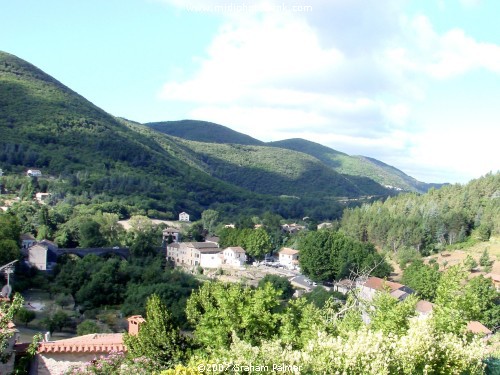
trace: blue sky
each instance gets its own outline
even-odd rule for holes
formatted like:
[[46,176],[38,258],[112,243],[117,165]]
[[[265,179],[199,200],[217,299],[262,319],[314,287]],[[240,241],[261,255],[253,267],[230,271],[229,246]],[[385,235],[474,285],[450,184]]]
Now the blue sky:
[[461,0],[414,1],[394,0],[134,0],[34,0],[12,1],[0,0],[0,49],[18,56],[34,64],[111,114],[142,122],[191,118],[216,122],[264,141],[301,137],[350,154],[370,156],[401,169],[417,179],[428,182],[465,182],[500,168],[500,30],[498,26],[499,1]]

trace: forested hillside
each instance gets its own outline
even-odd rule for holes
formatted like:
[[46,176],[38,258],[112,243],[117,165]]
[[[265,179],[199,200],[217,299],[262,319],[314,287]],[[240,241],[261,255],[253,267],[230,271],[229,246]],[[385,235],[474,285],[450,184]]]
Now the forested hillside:
[[451,244],[464,241],[469,237],[486,240],[492,235],[496,236],[500,235],[500,173],[495,173],[472,181],[465,185],[458,184],[430,190],[427,194],[422,195],[414,194],[402,194],[388,199],[384,202],[377,202],[360,207],[346,210],[343,215],[341,226],[345,232],[357,239],[371,242],[382,248],[396,252],[406,247],[414,248],[424,254]]
[[369,178],[384,186],[390,186],[397,189],[408,191],[413,191],[422,193],[433,187],[439,187],[443,184],[431,184],[420,182],[396,168],[375,159],[363,156],[351,156],[316,143],[302,139],[296,138],[267,143],[271,146],[293,150],[308,154],[316,158],[339,173],[351,176],[350,178],[361,177]]
[[299,197],[316,196],[331,200],[340,197],[347,197],[351,198],[370,195],[387,196],[390,192],[372,180],[360,178],[353,180],[330,169],[315,158],[300,152],[270,147],[233,144],[206,143],[182,140],[177,141],[191,151],[191,155],[196,158],[203,169],[213,176],[252,191],[276,195],[291,195]]
[[221,125],[205,121],[187,120],[181,120],[179,121],[168,121],[147,123],[146,125],[159,132],[189,140],[211,143],[228,143],[246,145],[263,145],[265,143],[249,136],[235,131]]
[[[36,67],[12,55],[2,52],[0,56],[0,166],[8,177],[4,184],[15,190],[21,189],[26,195],[39,190],[51,192],[54,201],[77,195],[79,202],[112,201],[161,218],[171,218],[181,211],[190,211],[195,218],[206,208],[213,208],[228,216],[274,211],[285,217],[315,216],[318,220],[339,217],[342,209],[336,200],[340,197],[357,197],[365,195],[386,195],[386,191],[372,180],[353,181],[340,176],[311,158],[279,152],[273,155],[268,151],[260,157],[261,151],[249,153],[258,163],[245,165],[248,155],[236,147],[220,145],[227,148],[226,159],[214,157],[219,152],[213,143],[206,147],[206,153],[194,144],[188,145],[177,138],[151,131],[148,127],[122,119],[114,118]],[[44,177],[38,181],[14,179],[30,168],[42,169]],[[246,143],[261,143],[245,135],[234,132],[223,141]],[[212,124],[210,133],[218,138],[227,133],[227,128]],[[271,164],[278,155],[279,163]],[[194,124],[184,122],[183,127]]]

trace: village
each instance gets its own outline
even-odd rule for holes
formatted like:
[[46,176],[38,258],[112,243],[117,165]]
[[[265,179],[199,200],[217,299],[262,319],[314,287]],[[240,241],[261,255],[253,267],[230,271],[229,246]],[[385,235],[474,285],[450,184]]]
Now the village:
[[[190,222],[189,214],[181,212],[176,227],[165,228],[162,232],[162,247],[158,249],[172,267],[179,268],[194,275],[203,275],[206,281],[215,280],[233,283],[242,283],[255,288],[266,275],[275,275],[287,279],[294,288],[294,298],[301,297],[317,288],[337,292],[345,296],[354,295],[366,304],[372,301],[376,294],[385,291],[400,302],[415,293],[412,289],[398,282],[371,276],[367,274],[354,274],[350,277],[337,281],[318,283],[312,281],[300,272],[300,251],[283,246],[276,254],[268,254],[260,260],[252,259],[241,246],[219,247],[218,237],[207,237],[204,242],[183,241],[179,226]],[[47,332],[36,346],[36,355],[32,358],[30,367],[33,374],[52,374],[61,373],[73,366],[80,365],[99,355],[106,355],[113,351],[127,351],[123,341],[123,333],[98,333],[59,339],[54,338]],[[50,273],[57,264],[58,258],[63,254],[80,257],[90,254],[101,256],[117,256],[127,260],[130,249],[121,247],[61,249],[53,242],[45,239],[38,241],[30,234],[22,234],[21,239],[21,251],[25,265],[43,272]],[[0,365],[0,373],[8,373],[12,370],[15,361],[25,356],[29,343],[20,341],[19,329],[10,321],[9,328],[13,334],[7,349],[12,355],[8,363]],[[477,321],[470,321],[467,327],[470,332],[481,335],[487,340],[493,332]],[[140,316],[128,316],[126,320],[129,334],[136,335],[144,318]],[[416,315],[424,317],[432,313],[434,304],[425,300],[419,300],[416,306]],[[27,300],[24,305],[27,310],[43,311],[43,304],[36,300]],[[305,229],[305,227],[292,223],[282,225],[282,230],[294,233]],[[500,290],[500,277],[495,274],[489,274],[497,289]],[[4,288],[2,298],[4,302],[9,300],[11,288]],[[1,271],[8,277],[13,272],[10,264]],[[370,321],[367,314],[363,314],[363,319],[367,325]],[[233,224],[228,224],[226,228],[232,228]]]

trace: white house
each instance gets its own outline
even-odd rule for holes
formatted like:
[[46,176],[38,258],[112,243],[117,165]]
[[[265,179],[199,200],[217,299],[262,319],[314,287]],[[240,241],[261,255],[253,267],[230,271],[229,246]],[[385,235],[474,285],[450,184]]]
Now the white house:
[[246,262],[247,260],[247,256],[245,250],[241,247],[229,247],[223,250],[223,263],[226,264],[233,266],[239,267],[243,266]]
[[185,212],[181,212],[179,215],[179,221],[184,222],[189,222],[190,220],[190,215]]
[[42,176],[42,172],[40,170],[36,169],[29,169],[28,171],[27,169],[26,175],[30,177],[40,177]]
[[172,243],[167,245],[166,252],[166,259],[173,262],[175,266],[182,266],[192,268],[199,266],[206,268],[217,268],[221,266],[222,262],[222,252],[217,244],[205,242],[183,242],[179,243]]
[[42,240],[42,241],[32,246],[28,250],[28,261],[32,267],[34,267],[42,271],[51,271],[57,261],[57,245],[50,241],[46,240]]
[[40,203],[45,203],[45,201],[49,199],[51,195],[50,193],[43,193],[39,192],[35,194],[35,200],[39,202]]
[[298,267],[299,252],[300,251],[289,248],[283,247],[279,252],[279,263],[291,269]]

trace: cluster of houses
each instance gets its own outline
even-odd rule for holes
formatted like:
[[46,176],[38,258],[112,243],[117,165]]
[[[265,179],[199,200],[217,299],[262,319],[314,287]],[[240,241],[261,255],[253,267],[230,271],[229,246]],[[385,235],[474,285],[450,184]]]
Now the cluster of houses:
[[244,249],[240,247],[229,247],[225,249],[221,249],[217,243],[211,242],[174,242],[166,245],[166,259],[176,266],[180,266],[192,269],[197,267],[208,268],[219,268],[223,265],[238,267],[242,267],[247,261],[247,255]]
[[[376,294],[385,291],[398,300],[402,301],[415,292],[407,286],[399,283],[375,277],[363,277],[356,280],[345,279],[334,284],[334,290],[344,294],[356,288],[359,292],[359,298],[368,302],[372,301]],[[470,333],[483,335],[486,339],[492,336],[492,331],[490,330],[481,323],[477,321],[470,321],[467,325],[467,329]],[[424,317],[431,314],[435,306],[433,303],[425,300],[419,300],[416,305],[415,309],[418,317]],[[365,312],[362,317],[365,323],[371,322],[368,316]]]

